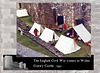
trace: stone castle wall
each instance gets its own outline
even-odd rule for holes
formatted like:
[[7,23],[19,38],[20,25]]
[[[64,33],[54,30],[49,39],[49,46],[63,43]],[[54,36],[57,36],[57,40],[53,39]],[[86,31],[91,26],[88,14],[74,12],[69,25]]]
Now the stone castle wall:
[[[32,16],[32,21],[35,22],[39,23],[43,26],[50,28],[55,28],[57,27],[56,22],[57,22],[57,18],[58,14],[63,15],[61,16],[65,16],[66,21],[64,22],[66,22],[66,26],[67,28],[72,27],[72,23],[73,21],[72,21],[73,19],[75,24],[76,26],[75,20],[79,19],[84,21],[84,25],[89,31],[90,33],[91,31],[91,4],[89,3],[74,3],[72,6],[72,3],[21,3],[20,6],[21,4],[21,9],[27,9],[28,13]],[[73,6],[74,15],[72,18],[72,8]]]

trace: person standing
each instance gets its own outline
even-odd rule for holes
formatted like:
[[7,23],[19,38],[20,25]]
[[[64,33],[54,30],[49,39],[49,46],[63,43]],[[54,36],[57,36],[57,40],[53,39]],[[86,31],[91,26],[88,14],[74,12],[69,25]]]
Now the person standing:
[[35,28],[34,31],[35,36],[37,36],[37,35],[39,31]]

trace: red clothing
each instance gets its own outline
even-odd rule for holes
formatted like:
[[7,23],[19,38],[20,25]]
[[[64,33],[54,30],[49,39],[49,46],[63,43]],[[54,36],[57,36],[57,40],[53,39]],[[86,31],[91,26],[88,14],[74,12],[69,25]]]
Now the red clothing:
[[64,28],[63,26],[64,30],[66,29],[66,25],[64,23]]
[[48,41],[51,42],[53,41]]
[[76,35],[76,38],[78,38],[78,35]]
[[35,36],[37,36],[38,31],[35,27],[34,32]]

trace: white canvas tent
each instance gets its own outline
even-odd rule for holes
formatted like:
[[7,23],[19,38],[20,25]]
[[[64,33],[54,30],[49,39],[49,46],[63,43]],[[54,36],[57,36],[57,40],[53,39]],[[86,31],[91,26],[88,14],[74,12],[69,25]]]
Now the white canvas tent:
[[76,31],[76,32],[81,38],[85,43],[91,40],[91,35],[88,31],[83,25],[84,24],[79,24],[81,25],[78,25],[72,28]]
[[33,35],[35,35],[34,33],[35,27],[38,31],[37,35],[39,35],[43,32],[43,28],[40,24],[34,23],[32,27],[29,32],[30,33]]
[[75,52],[81,48],[81,47],[78,46],[74,41],[74,40],[68,37],[61,35],[58,41],[55,46],[58,50],[65,54],[69,54]]
[[[40,39],[44,40],[45,42],[53,41],[53,39],[55,40],[58,40],[59,38],[58,35],[53,30],[47,28],[44,29],[43,33],[40,35]],[[54,37],[54,38],[53,38]]]
[[27,10],[25,9],[20,9],[22,10],[17,10],[17,16],[20,17],[28,16]]

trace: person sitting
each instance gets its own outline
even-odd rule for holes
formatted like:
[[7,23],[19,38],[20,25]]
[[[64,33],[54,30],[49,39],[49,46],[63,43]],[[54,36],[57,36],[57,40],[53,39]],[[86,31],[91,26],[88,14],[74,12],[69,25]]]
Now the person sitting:
[[18,26],[18,31],[21,32],[21,28],[19,27]]
[[29,27],[30,26],[26,25],[26,31],[29,31]]

